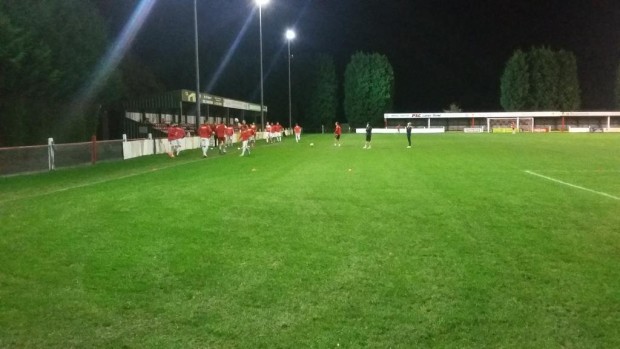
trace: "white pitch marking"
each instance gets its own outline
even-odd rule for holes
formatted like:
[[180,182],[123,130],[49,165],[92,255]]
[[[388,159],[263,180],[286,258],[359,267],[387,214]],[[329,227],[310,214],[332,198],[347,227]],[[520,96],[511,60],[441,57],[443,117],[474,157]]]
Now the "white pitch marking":
[[548,180],[551,181],[571,187],[582,190],[601,195],[612,199],[619,200],[620,200],[620,197],[618,197],[602,192],[597,191],[569,183],[556,179],[533,172],[528,170],[527,170],[523,172],[525,172],[531,175],[537,176]]

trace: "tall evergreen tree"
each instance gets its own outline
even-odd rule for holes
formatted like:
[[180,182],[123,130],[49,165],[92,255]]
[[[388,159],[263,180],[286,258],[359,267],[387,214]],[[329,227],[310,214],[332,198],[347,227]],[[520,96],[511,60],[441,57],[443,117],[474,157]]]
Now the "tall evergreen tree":
[[615,84],[615,95],[614,93],[615,99],[615,107],[620,110],[620,63],[616,71]]
[[500,86],[501,92],[500,103],[505,111],[513,111],[526,110],[528,105],[529,83],[529,75],[527,58],[525,53],[518,49],[512,56],[507,63],[500,81]]
[[533,48],[528,54],[530,71],[530,108],[533,110],[554,110],[558,109],[557,90],[559,82],[559,69],[554,52],[548,48]]
[[344,105],[345,115],[349,124],[353,127],[361,127],[367,122],[377,125],[381,124],[384,113],[392,108],[394,91],[394,71],[386,56],[375,53],[371,54],[359,53],[355,53],[352,57],[350,62],[345,69],[344,95]]
[[500,82],[501,95],[500,102],[503,108],[508,111],[525,110],[575,110],[580,108],[580,91],[577,73],[577,64],[574,54],[563,50],[555,52],[548,48],[533,48],[526,53],[517,50],[507,63]]
[[[10,133],[20,133],[14,137],[17,143],[12,142],[3,145],[45,143],[47,137],[52,136],[59,140],[73,140],[84,139],[94,131],[96,119],[92,113],[72,115],[67,112],[82,88],[86,85],[96,68],[97,62],[103,57],[107,44],[105,25],[97,10],[89,0],[38,1],[34,0],[0,2],[0,12],[3,16],[0,20],[0,45],[3,51],[0,55],[0,65],[2,72],[0,79],[0,88],[3,92],[0,96],[0,115],[23,127],[12,129]],[[96,104],[102,103],[100,99],[87,106],[86,110],[97,110]],[[115,87],[118,87],[119,75],[112,75]],[[108,95],[116,89],[109,89],[102,95]]]
[[573,53],[563,50],[561,50],[555,54],[559,70],[557,92],[557,98],[558,102],[557,106],[560,110],[567,111],[578,110],[581,104],[579,83],[578,79],[577,64],[576,59]]
[[318,56],[314,56],[302,63],[304,72],[301,76],[300,83],[302,92],[298,98],[301,106],[300,110],[301,116],[297,122],[301,123],[305,130],[312,131],[320,131],[322,125],[326,127],[332,123],[336,115],[338,103],[338,82],[334,60],[331,56],[324,54],[319,54]]
[[[51,50],[47,44],[36,37],[32,31],[18,26],[3,8],[0,12],[0,146],[31,144],[35,131],[32,126],[35,123],[44,128],[48,125],[43,124],[39,114],[33,114],[34,106],[40,106],[40,101],[44,100],[48,92],[54,89],[58,80],[58,71],[51,66]],[[7,5],[0,4],[0,8]]]

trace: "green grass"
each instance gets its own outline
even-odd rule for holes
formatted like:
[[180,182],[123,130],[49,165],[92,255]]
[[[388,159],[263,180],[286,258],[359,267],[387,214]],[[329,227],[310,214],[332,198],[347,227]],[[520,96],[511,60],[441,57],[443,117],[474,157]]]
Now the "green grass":
[[[414,149],[408,149],[403,135],[374,135],[372,150],[362,150],[363,135],[344,135],[342,148],[333,147],[331,136],[305,136],[302,143],[262,144],[247,158],[211,152],[209,159],[201,159],[196,149],[171,160],[164,155],[35,175],[0,178],[0,348],[300,348],[370,347],[379,348],[620,348],[620,168],[620,136],[611,134],[545,134],[495,135],[448,134],[414,136]],[[528,170],[567,184],[528,174]]]

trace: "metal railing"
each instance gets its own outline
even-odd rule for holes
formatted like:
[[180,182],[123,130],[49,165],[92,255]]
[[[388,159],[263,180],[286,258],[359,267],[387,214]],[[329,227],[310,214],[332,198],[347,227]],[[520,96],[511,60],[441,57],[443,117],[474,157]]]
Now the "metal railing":
[[57,144],[50,138],[47,145],[28,146],[0,148],[0,176],[13,175],[36,172],[51,171],[57,168],[63,168],[90,164],[94,164],[99,161],[119,160],[123,159],[123,140],[98,141],[94,138],[89,142]]

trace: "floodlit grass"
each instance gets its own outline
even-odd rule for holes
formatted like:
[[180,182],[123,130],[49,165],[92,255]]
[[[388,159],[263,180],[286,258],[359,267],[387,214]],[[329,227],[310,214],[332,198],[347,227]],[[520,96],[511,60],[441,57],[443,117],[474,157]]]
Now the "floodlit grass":
[[295,348],[303,347],[448,348],[620,348],[620,136],[611,134],[448,134],[414,136],[414,149],[407,149],[404,135],[374,135],[372,150],[363,150],[363,135],[344,135],[342,148],[334,147],[330,135],[305,136],[300,145],[287,138],[283,144],[258,146],[247,159],[231,154],[201,159],[198,151],[186,151],[175,159],[159,156],[28,176],[0,178],[0,348],[78,347],[83,348]]

